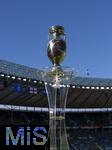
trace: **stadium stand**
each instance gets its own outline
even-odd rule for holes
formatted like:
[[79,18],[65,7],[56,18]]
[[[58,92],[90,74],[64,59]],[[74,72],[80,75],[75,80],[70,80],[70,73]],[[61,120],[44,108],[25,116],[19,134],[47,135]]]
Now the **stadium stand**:
[[[71,150],[111,150],[112,148],[112,113],[108,112],[110,113],[83,113],[79,114],[69,113],[66,114],[66,121],[67,135],[70,147]],[[34,125],[38,126],[49,125],[49,117],[48,113],[42,113],[44,112],[39,113],[33,112],[23,112],[11,111],[7,111],[1,110],[0,113],[0,125]]]
[[[112,150],[112,79],[105,79],[85,77],[73,77],[73,78],[70,84],[70,88],[67,102],[66,117],[66,121],[67,135],[70,147],[70,150]],[[2,60],[0,60],[0,125],[49,125],[49,121],[48,106],[47,97],[45,89],[44,84],[40,76],[41,70],[28,67],[10,62]]]

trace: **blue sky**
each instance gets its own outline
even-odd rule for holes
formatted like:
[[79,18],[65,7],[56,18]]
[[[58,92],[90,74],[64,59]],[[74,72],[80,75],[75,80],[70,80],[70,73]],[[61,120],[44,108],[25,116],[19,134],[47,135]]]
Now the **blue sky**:
[[48,28],[53,25],[60,25],[64,26],[67,36],[67,55],[62,65],[74,67],[78,71],[78,75],[82,76],[86,76],[86,69],[90,69],[90,76],[97,77],[112,78],[112,0],[55,0],[57,1],[49,0],[0,0],[0,59],[4,59],[21,64],[37,68],[40,68],[44,66],[51,66],[46,54],[47,54],[48,32]]

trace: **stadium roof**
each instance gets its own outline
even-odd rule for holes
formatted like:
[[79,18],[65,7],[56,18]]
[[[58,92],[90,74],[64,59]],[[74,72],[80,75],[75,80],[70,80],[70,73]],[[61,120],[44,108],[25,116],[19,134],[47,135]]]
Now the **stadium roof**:
[[[33,68],[10,62],[4,60],[0,60],[0,104],[12,105],[21,106],[25,106],[44,107],[48,107],[47,97],[45,91],[44,85],[40,74],[40,70],[38,69]],[[112,107],[112,79],[102,79],[98,78],[82,77],[76,77],[74,76],[71,81],[70,86],[69,95],[68,93],[67,107],[70,108],[108,108]],[[22,91],[16,92],[17,85],[21,85],[22,87]],[[33,90],[31,91],[28,90]]]

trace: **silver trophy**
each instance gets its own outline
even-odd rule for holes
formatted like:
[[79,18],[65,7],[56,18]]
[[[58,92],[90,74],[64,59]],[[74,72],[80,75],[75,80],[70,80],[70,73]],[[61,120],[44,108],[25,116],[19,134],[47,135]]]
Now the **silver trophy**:
[[64,30],[65,29],[61,26],[52,26],[49,30],[49,41],[47,49],[47,54],[49,59],[52,63],[52,67],[48,67],[44,68],[41,72],[42,78],[44,82],[47,94],[49,107],[49,118],[50,138],[50,150],[69,150],[69,146],[67,138],[65,122],[65,111],[67,98],[68,92],[70,85],[71,78],[73,77],[73,68],[67,67],[62,67],[60,64],[64,59],[66,55],[66,40]]

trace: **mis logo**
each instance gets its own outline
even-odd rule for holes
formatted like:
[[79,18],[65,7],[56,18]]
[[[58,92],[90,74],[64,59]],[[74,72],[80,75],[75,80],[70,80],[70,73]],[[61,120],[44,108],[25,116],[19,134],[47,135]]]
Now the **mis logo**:
[[47,141],[47,131],[45,127],[33,127],[35,126],[28,127],[24,126],[23,128],[23,126],[14,128],[15,126],[13,127],[5,127],[6,129],[6,145],[19,146],[21,145],[26,146],[31,145],[29,146],[34,145],[45,145]]

